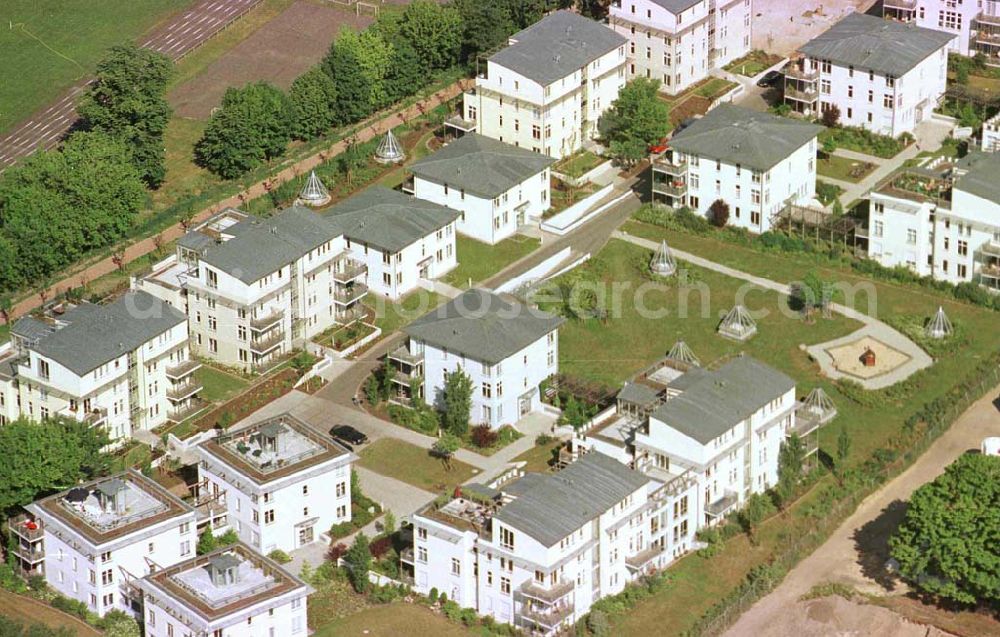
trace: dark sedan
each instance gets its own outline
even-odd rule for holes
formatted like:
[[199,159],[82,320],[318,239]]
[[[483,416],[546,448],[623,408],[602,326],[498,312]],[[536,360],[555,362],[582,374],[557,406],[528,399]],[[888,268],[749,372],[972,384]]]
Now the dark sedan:
[[330,435],[336,440],[348,443],[353,446],[361,445],[368,442],[368,437],[363,433],[353,427],[346,425],[338,425],[331,428]]
[[780,72],[776,70],[768,71],[757,83],[757,86],[763,88],[771,87],[776,85],[782,76]]

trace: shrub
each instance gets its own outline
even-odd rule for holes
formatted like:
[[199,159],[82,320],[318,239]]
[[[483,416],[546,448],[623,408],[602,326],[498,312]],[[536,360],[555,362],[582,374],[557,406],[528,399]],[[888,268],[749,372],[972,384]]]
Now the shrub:
[[499,436],[497,432],[492,429],[488,424],[481,424],[472,428],[471,433],[471,439],[474,445],[482,449],[490,448],[497,443]]
[[[441,606],[443,614],[451,621],[459,621],[461,616],[462,610],[458,603],[451,600],[445,600]],[[440,597],[444,600],[444,594]]]
[[430,603],[433,604],[437,603],[439,593],[437,587],[432,587],[429,593],[428,598]]
[[291,562],[292,558],[285,552],[279,549],[275,549],[268,554],[269,558],[280,564],[286,564]]
[[611,627],[606,613],[600,610],[593,610],[588,616],[586,622],[587,628],[594,637],[609,637],[611,634]]
[[369,548],[372,556],[377,559],[383,557],[393,546],[392,537],[388,535],[384,535],[375,539],[370,543]]
[[326,554],[326,560],[335,564],[337,563],[339,559],[347,553],[348,549],[347,545],[344,543],[339,543],[330,546]]
[[714,226],[721,228],[725,227],[728,222],[730,214],[730,209],[728,204],[722,199],[716,199],[711,205],[709,209],[709,218]]
[[556,438],[548,434],[543,433],[536,436],[535,443],[536,446],[542,446],[547,445],[555,441]]
[[841,114],[839,107],[835,105],[829,105],[829,108],[822,112],[821,120],[824,126],[831,128],[838,127]]

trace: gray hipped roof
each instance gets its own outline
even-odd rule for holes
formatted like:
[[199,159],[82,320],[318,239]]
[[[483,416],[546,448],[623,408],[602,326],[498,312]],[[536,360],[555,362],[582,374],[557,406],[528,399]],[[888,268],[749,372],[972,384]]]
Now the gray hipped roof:
[[[225,233],[233,235],[232,239],[218,243],[212,241],[208,244],[203,240],[189,240],[184,246],[198,249],[194,244],[201,244],[201,259],[211,265],[245,283],[252,283],[273,272],[292,263],[310,251],[339,236],[340,232],[311,210],[300,206],[293,206],[269,218],[251,217],[228,228]],[[192,232],[187,235],[206,236]]]
[[59,317],[59,322],[66,325],[48,325],[46,330],[38,329],[43,323],[31,318],[23,319],[14,325],[13,332],[30,340],[29,347],[43,356],[53,360],[81,377],[100,366],[133,350],[166,331],[184,322],[186,318],[183,313],[144,291],[129,291],[110,304],[104,306],[84,304]]
[[510,37],[515,43],[501,50],[488,59],[492,62],[509,69],[544,86],[559,80],[579,70],[600,57],[625,44],[628,40],[605,25],[567,10],[560,10]]
[[795,381],[783,373],[751,357],[742,356],[732,360],[713,372],[701,374],[697,381],[691,384],[679,395],[667,401],[653,412],[651,416],[684,435],[705,445],[732,428],[763,406],[795,387]]
[[[590,452],[556,473],[540,475],[530,478],[530,488],[525,489],[512,501],[499,509],[495,518],[515,529],[528,535],[547,547],[554,545],[605,512],[650,481],[648,477],[599,452]],[[528,474],[520,481],[534,474]]]
[[702,0],[652,0],[652,2],[662,7],[676,15],[685,11],[700,2]]
[[859,70],[875,72],[899,78],[926,58],[948,44],[955,36],[949,33],[916,26],[912,23],[901,23],[859,13],[851,13],[823,33],[803,45],[798,51],[812,58],[827,60],[840,66],[852,66]]
[[435,153],[416,162],[410,167],[410,171],[417,177],[466,191],[471,194],[486,198],[495,198],[544,170],[555,161],[552,157],[508,144],[476,133],[469,133],[454,141]]
[[564,322],[562,318],[516,302],[509,301],[489,291],[478,289],[470,289],[449,302],[412,322],[404,329],[409,336],[432,345],[490,365],[498,363],[558,328]]
[[372,246],[387,252],[397,252],[454,221],[460,216],[458,211],[383,187],[377,186],[365,190],[334,206],[322,211],[325,221],[350,240]]
[[1000,203],[1000,153],[971,153],[966,162],[969,167],[969,171],[958,179],[954,188],[996,203]]
[[673,149],[686,153],[762,171],[770,169],[817,136],[823,127],[808,122],[724,104],[713,109],[672,138],[669,145]]

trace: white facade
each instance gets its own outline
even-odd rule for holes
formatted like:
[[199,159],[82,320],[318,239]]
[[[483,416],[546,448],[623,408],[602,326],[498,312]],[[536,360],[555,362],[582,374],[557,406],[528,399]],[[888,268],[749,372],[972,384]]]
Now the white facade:
[[[92,611],[102,616],[112,610],[135,612],[136,606],[130,587],[136,580],[157,569],[166,568],[193,556],[197,542],[195,511],[135,471],[118,477],[97,481],[105,483],[120,479],[127,484],[126,491],[131,494],[140,491],[148,494],[148,509],[108,516],[103,526],[93,526],[64,501],[68,492],[57,494],[26,507],[38,528],[29,532],[24,518],[12,521],[11,528],[20,541],[20,556],[25,567],[31,554],[43,558],[29,573],[41,573],[50,587],[61,594],[84,603]],[[93,500],[92,488],[97,488],[98,482],[78,488],[87,490]]]
[[454,221],[397,251],[392,251],[349,238],[345,239],[346,248],[352,260],[363,265],[367,271],[368,289],[389,299],[396,300],[418,288],[420,279],[435,279],[445,275],[458,265],[455,241],[455,223]]
[[641,77],[661,81],[661,90],[671,94],[681,93],[693,84],[708,77],[711,70],[722,67],[751,51],[753,5],[751,0],[693,0],[689,2],[666,3],[655,0],[612,0],[608,21],[615,31],[629,39],[628,60],[628,78]]
[[61,416],[103,427],[114,444],[127,440],[138,430],[149,430],[173,420],[177,420],[190,411],[192,400],[200,389],[192,374],[199,366],[189,358],[187,320],[149,295],[131,292],[105,307],[92,305],[66,306],[39,319],[29,317],[14,325],[11,342],[0,349],[0,359],[9,360],[11,373],[0,373],[0,423],[22,417],[38,420]]
[[[344,449],[325,440],[300,421],[286,414],[232,433],[224,440],[206,442],[199,446],[199,494],[202,500],[210,499],[226,509],[227,525],[235,531],[242,541],[265,555],[277,549],[287,552],[316,541],[334,525],[351,520],[350,469],[355,457]],[[284,429],[277,439],[278,448],[287,447],[287,452],[280,452],[265,468],[248,454],[262,446],[258,436],[269,424],[280,424]],[[240,453],[236,447],[246,443],[246,452]],[[215,527],[216,534],[223,529]]]
[[489,244],[495,244],[516,234],[519,227],[531,219],[539,219],[551,207],[549,170],[545,169],[495,198],[485,198],[449,185],[414,175],[414,196],[461,211],[461,216],[456,223],[458,232]]
[[[669,524],[673,512],[666,509],[662,484],[647,479],[614,503],[604,507],[574,529],[548,534],[543,542],[536,528],[504,520],[504,507],[517,506],[517,498],[531,498],[530,491],[520,494],[516,480],[509,488],[501,484],[495,501],[483,504],[462,497],[440,508],[429,507],[414,516],[414,543],[412,554],[406,551],[403,561],[412,563],[416,591],[426,594],[434,588],[462,606],[534,634],[555,635],[583,617],[597,599],[618,593],[637,576],[663,566],[671,559],[665,543],[673,532]],[[586,465],[613,463],[623,471],[639,475],[607,456],[597,453],[586,455],[557,474],[527,476],[532,485],[571,476],[582,483],[588,481]],[[573,486],[586,498],[587,483]],[[482,527],[469,520],[483,520]],[[537,502],[544,507],[543,496]],[[603,479],[595,476],[590,483]]]
[[[617,98],[626,81],[626,46],[622,44],[590,60],[559,78],[539,80],[504,66],[491,58],[477,78],[475,91],[464,95],[463,118],[476,122],[476,130],[483,135],[559,159],[571,154],[596,135],[598,120]],[[535,47],[535,42],[525,39],[525,33],[536,32],[545,21],[568,20],[565,10],[547,17],[529,29],[510,38],[510,46]],[[559,34],[563,38],[579,38],[579,31]],[[537,52],[531,48],[524,54],[536,58]],[[579,40],[573,40],[574,44],[566,44],[580,50]],[[544,60],[538,59],[534,63],[544,65]],[[576,20],[587,20],[577,15]]]
[[[884,187],[874,190],[870,197],[868,229],[868,256],[886,267],[905,267],[920,275],[952,283],[977,282],[990,289],[1000,289],[1000,203],[981,192],[963,188],[963,177],[959,176],[950,193],[950,199],[937,199],[891,187]],[[984,179],[996,179],[997,162],[992,154],[985,167],[973,169]]]
[[949,47],[950,51],[967,56],[981,53],[995,58],[1000,52],[1000,40],[997,36],[997,31],[1000,26],[1000,2],[993,0],[964,1],[946,0],[885,0],[883,4],[883,14],[886,19],[908,23],[913,23],[918,26],[948,32],[956,36]]
[[[167,571],[150,576],[138,582],[144,597],[144,637],[210,636],[215,637],[273,637],[277,635],[308,635],[307,616],[307,597],[312,591],[306,584],[286,572],[273,562],[255,554],[242,544],[230,549],[225,549],[184,562]],[[221,556],[234,556],[237,562],[235,581],[218,587],[209,583],[207,574],[200,578],[192,577],[193,573],[211,568],[211,561]],[[192,588],[199,593],[197,597],[191,592]]]

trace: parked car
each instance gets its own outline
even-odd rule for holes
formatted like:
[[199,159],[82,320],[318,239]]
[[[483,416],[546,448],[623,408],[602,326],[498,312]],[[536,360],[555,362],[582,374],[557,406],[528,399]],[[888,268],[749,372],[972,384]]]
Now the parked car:
[[351,426],[347,425],[336,425],[330,429],[330,434],[334,439],[354,445],[361,445],[368,442],[368,437],[363,433]]
[[764,75],[757,83],[757,87],[766,88],[774,86],[783,75],[777,70],[771,70]]

